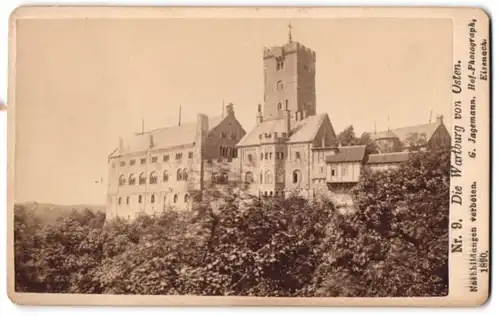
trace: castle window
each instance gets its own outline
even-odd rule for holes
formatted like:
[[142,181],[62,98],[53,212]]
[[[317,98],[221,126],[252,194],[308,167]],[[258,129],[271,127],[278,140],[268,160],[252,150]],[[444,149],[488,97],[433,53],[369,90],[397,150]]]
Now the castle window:
[[173,200],[174,203],[177,203],[178,198],[177,194],[175,194]]
[[122,199],[120,196],[118,200],[118,205],[121,205],[122,201]]
[[265,177],[265,183],[268,184],[272,184],[273,182],[273,176],[272,172],[268,170],[267,172],[266,170]]
[[265,196],[263,197],[267,197],[267,191],[264,191],[263,195]]
[[269,159],[272,160],[272,153],[269,153]]
[[183,170],[179,169],[177,171],[177,181],[181,181],[182,179],[182,171]]
[[126,165],[126,162],[125,161],[121,161],[120,164],[121,168],[122,167]]
[[224,139],[228,138],[227,137],[227,132],[222,132],[221,134],[221,138]]
[[189,180],[188,179],[188,174],[187,169],[185,169],[183,170],[182,179],[185,181]]
[[294,184],[300,183],[301,179],[301,172],[298,170],[297,170],[293,171],[293,173],[292,180]]
[[270,191],[269,194],[270,197],[274,196],[273,195],[273,191]]
[[168,162],[169,160],[169,155],[163,155],[163,162]]
[[135,175],[134,174],[130,174],[128,181],[128,184],[131,185],[135,185],[136,181]]
[[248,183],[253,183],[254,181],[253,177],[253,173],[251,172],[247,172],[245,175],[245,182]]
[[188,158],[191,159],[193,158],[193,152],[189,152],[188,154]]
[[267,161],[268,157],[268,153],[265,153],[265,158]]
[[248,154],[247,157],[248,162],[252,162],[253,158],[251,154]]
[[145,184],[146,180],[146,177],[144,173],[141,173],[139,177],[139,182],[140,186],[141,184]]
[[276,58],[276,70],[280,70],[284,68],[284,63],[282,58]]
[[300,154],[300,152],[295,152],[295,158],[296,160],[300,160],[301,159]]
[[286,99],[285,102],[285,109],[289,110],[288,109],[288,99]]
[[157,182],[157,176],[155,171],[154,171],[150,173],[149,179],[149,183],[152,184],[156,184]]
[[124,175],[120,175],[119,180],[119,185],[121,186],[125,185],[126,182],[125,177]]
[[280,101],[277,105],[277,109],[279,110],[282,110],[282,105]]
[[130,201],[130,199],[127,195],[126,200],[126,204],[129,205]]
[[263,181],[263,174],[261,171],[260,176],[260,182],[262,185]]
[[168,172],[166,169],[163,174],[163,182],[168,182],[169,178]]
[[139,195],[138,198],[138,203],[141,204],[142,202],[142,195]]
[[129,163],[130,165],[131,166],[135,165],[136,161],[137,160],[133,159],[132,160],[131,159]]
[[141,165],[146,163],[146,158],[142,158],[141,157],[140,162]]
[[156,163],[158,159],[158,157],[157,156],[153,156],[152,158],[151,156],[151,163]]
[[154,204],[155,202],[155,195],[153,195],[155,194],[151,195],[151,203]]
[[189,198],[188,194],[185,194],[184,199],[184,203],[188,203],[188,198]]
[[332,168],[331,172],[331,176],[334,177],[336,176],[336,168]]
[[279,91],[283,90],[284,86],[282,81],[280,80],[281,81],[277,81],[276,86],[276,90]]
[[176,160],[178,160],[182,159],[182,153],[176,153]]
[[323,166],[320,166],[320,170],[319,168],[320,173],[323,173]]

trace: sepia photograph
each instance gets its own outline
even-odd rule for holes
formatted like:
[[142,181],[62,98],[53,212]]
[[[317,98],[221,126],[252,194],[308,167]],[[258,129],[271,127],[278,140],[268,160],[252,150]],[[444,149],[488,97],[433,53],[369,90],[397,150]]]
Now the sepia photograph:
[[142,18],[33,18],[16,20],[15,95],[15,171],[13,193],[13,257],[15,293],[169,295],[306,298],[441,297],[449,294],[450,186],[454,147],[452,76],[454,64],[453,19],[378,17],[301,18],[299,14],[285,18],[196,17]]

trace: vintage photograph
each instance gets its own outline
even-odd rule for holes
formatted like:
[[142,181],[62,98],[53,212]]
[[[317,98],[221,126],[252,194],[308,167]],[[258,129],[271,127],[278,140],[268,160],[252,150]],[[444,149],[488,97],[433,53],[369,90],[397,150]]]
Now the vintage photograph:
[[254,18],[187,18],[139,18],[21,19],[16,22],[16,41],[14,235],[15,292],[37,293],[291,297],[439,297],[449,295],[450,157],[453,130],[452,121],[453,20],[442,18]]

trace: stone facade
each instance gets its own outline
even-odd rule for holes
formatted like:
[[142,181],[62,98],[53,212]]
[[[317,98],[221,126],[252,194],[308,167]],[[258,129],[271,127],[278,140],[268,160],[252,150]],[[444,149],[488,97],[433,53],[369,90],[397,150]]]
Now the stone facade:
[[237,155],[236,144],[246,134],[235,116],[233,105],[229,104],[226,108],[226,115],[219,117],[209,118],[205,115],[198,115],[197,121],[176,126],[140,133],[135,135],[126,141],[120,139],[119,145],[109,157],[107,216],[111,218],[118,216],[131,219],[142,213],[151,215],[161,212],[170,207],[185,209],[192,207],[192,193],[203,191],[204,186],[216,179],[220,180],[214,174],[224,176],[225,172],[230,173],[233,158]]

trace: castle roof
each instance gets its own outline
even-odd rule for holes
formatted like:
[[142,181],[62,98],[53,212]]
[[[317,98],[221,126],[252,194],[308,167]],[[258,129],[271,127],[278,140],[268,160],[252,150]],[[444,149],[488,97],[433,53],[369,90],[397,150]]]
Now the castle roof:
[[406,127],[394,129],[388,131],[373,133],[372,132],[371,136],[374,140],[391,139],[397,138],[401,141],[405,141],[409,136],[416,133],[419,134],[424,134],[427,140],[431,138],[437,129],[443,123],[439,122],[434,122],[426,124],[419,125]]
[[407,152],[392,152],[394,153],[373,154],[369,155],[368,159],[367,164],[381,164],[396,163],[400,163],[408,160],[409,158],[409,153]]
[[326,163],[331,163],[354,162],[360,162],[364,160],[366,151],[366,145],[359,145],[357,146],[351,146],[339,147],[335,155],[327,156],[326,159]]
[[[111,155],[111,157],[126,154],[145,151],[149,148],[156,149],[175,147],[192,144],[195,142],[197,125],[196,121],[188,122],[177,126],[173,126],[151,130],[146,132],[134,135],[128,139],[124,140],[123,149],[121,152],[116,148]],[[222,116],[208,117],[208,127],[209,131],[215,128],[226,118]],[[150,147],[150,137],[152,135],[154,140],[153,147]]]
[[[319,129],[324,121],[327,117],[327,114],[321,114],[317,115],[309,116],[307,118],[298,121],[291,119],[290,122],[290,133],[287,143],[293,143],[309,142],[313,141],[317,134]],[[286,132],[285,120],[283,117],[282,119],[266,120],[255,126],[253,130],[246,134],[237,145],[237,147],[241,147],[259,145],[261,141],[259,135],[264,134],[269,134],[278,133],[279,136]]]

